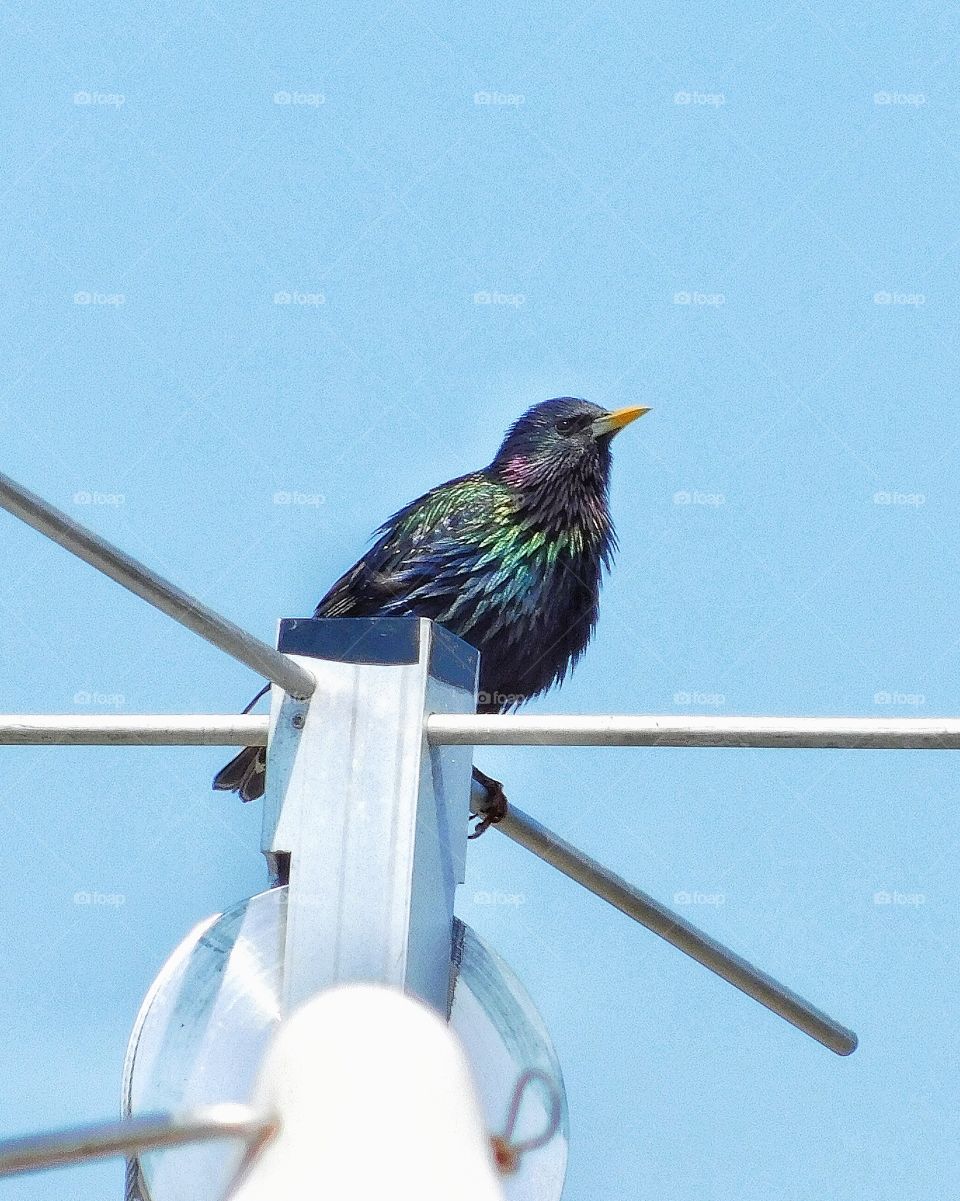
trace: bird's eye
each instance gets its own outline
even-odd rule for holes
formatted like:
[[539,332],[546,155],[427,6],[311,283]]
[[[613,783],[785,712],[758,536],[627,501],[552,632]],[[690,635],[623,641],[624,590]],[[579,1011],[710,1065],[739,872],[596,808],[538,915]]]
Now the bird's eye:
[[559,420],[556,424],[556,429],[559,434],[566,436],[579,431],[584,428],[589,422],[589,418],[586,419],[581,416],[577,416]]

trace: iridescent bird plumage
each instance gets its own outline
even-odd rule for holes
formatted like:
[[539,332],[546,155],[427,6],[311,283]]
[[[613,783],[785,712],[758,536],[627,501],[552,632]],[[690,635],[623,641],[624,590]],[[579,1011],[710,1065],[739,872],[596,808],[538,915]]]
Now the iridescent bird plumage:
[[[511,709],[561,682],[583,653],[597,622],[601,581],[612,562],[617,543],[608,505],[611,439],[619,429],[647,409],[631,408],[612,413],[585,400],[565,396],[534,405],[510,428],[490,465],[437,486],[395,513],[376,532],[374,545],[329,590],[315,610],[315,617],[411,615],[431,618],[477,648],[481,653],[479,710],[488,713]],[[213,786],[238,789],[245,800],[261,794],[263,787],[263,752],[250,747],[219,773]]]

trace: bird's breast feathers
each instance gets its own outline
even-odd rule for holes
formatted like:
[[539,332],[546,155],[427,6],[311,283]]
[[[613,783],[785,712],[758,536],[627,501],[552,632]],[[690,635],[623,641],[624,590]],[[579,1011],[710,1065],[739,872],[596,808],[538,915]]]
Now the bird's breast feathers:
[[530,507],[511,487],[478,474],[461,478],[430,492],[395,515],[378,531],[380,537],[363,558],[335,584],[317,607],[317,616],[412,615],[430,617],[479,648],[486,659],[528,655],[532,640],[545,639],[554,649],[555,662],[542,683],[560,677],[584,649],[595,623],[601,577],[613,554],[614,534],[605,510],[582,506],[550,513]]

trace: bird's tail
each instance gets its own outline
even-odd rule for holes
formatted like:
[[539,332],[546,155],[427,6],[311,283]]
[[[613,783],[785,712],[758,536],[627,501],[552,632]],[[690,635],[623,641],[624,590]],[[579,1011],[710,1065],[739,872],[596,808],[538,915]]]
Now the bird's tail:
[[247,747],[218,772],[213,781],[213,790],[237,791],[243,801],[252,801],[263,796],[265,781],[266,757],[264,747]]
[[[237,791],[244,802],[256,800],[263,795],[265,785],[266,753],[263,747],[247,747],[214,776],[212,786],[214,790]],[[271,685],[267,683],[243,709],[243,714],[247,714],[270,689]]]

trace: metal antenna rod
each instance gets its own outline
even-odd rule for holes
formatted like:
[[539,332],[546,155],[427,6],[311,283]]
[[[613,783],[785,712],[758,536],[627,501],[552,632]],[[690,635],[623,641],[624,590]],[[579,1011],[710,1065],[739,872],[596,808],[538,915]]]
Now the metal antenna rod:
[[94,1124],[53,1132],[0,1140],[0,1177],[9,1175],[83,1163],[125,1154],[129,1155],[216,1139],[241,1139],[249,1143],[259,1143],[275,1131],[275,1123],[242,1104],[222,1103],[179,1115],[160,1114],[139,1116],[117,1121]]
[[[496,716],[433,713],[424,720],[431,745],[537,745],[772,748],[777,749],[916,750],[949,751],[960,749],[960,718],[882,718],[756,717],[592,715]],[[0,714],[0,745],[267,745],[268,717],[251,714],[102,714]]]
[[960,717],[907,718],[899,717],[868,718],[864,717],[605,715],[483,715],[433,714],[427,720],[427,733],[431,743],[451,745],[511,745],[789,748],[874,750],[888,749],[960,750]]
[[0,506],[218,648],[299,699],[310,697],[316,687],[312,675],[272,647],[253,636],[66,515],[0,472]]
[[[838,1055],[847,1056],[856,1049],[858,1041],[856,1035],[786,987],[673,912],[650,895],[638,889],[521,811],[510,805],[507,813],[496,829],[697,961]],[[482,785],[475,785],[471,794],[475,809],[481,809],[485,793]]]
[[0,714],[0,745],[156,746],[263,746],[267,744],[268,716],[253,714],[144,714],[140,715],[114,714]]

